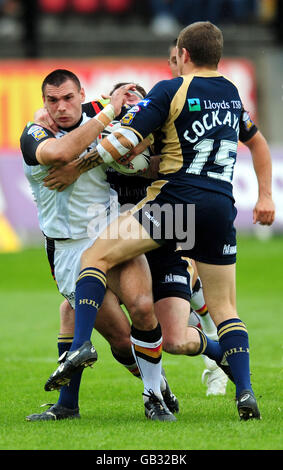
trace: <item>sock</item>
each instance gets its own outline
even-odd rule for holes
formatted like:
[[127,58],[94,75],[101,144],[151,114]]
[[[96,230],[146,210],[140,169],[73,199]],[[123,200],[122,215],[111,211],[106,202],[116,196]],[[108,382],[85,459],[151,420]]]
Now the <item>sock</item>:
[[96,318],[97,312],[103,301],[106,289],[106,277],[104,273],[98,269],[90,267],[81,271],[76,284],[75,317],[75,329],[74,340],[70,349],[70,351],[77,349],[86,341],[90,340]]
[[200,278],[198,278],[193,288],[190,304],[193,309],[199,315],[202,328],[206,334],[210,336],[211,339],[218,340],[217,333],[217,329],[208,311],[205,301],[203,293],[203,289],[201,283]]
[[137,363],[144,386],[145,401],[147,393],[152,390],[155,395],[162,399],[162,396],[160,388],[161,381],[162,359],[162,337],[160,324],[158,324],[156,328],[150,331],[139,330],[132,326],[131,331],[132,351]]
[[[134,356],[132,355],[127,358],[121,357],[112,350],[112,348],[111,347],[111,351],[114,358],[121,364],[134,376],[140,379],[141,379],[141,377],[139,369],[135,360]],[[162,368],[162,373],[161,377],[160,388],[162,392],[165,391],[166,387],[166,383],[164,379],[163,374],[163,372],[165,376],[165,372]]]
[[236,398],[244,390],[252,390],[250,381],[249,346],[249,341],[247,329],[244,323],[238,318],[234,318],[220,323],[218,329],[219,342],[221,346],[225,358],[230,366],[236,387]]
[[136,377],[139,378],[141,378],[139,369],[138,368],[137,364],[133,355],[131,355],[127,358],[122,357],[115,353],[114,352],[111,347],[111,351],[114,358],[121,364],[132,374]]
[[83,370],[79,372],[78,372],[72,376],[71,380],[68,386],[63,386],[60,391],[59,399],[58,400],[58,404],[67,408],[74,409],[79,407],[79,396],[80,384]]
[[70,334],[61,334],[61,332],[58,336],[57,343],[59,359],[64,352],[69,351],[70,348],[73,340],[73,336]]
[[218,341],[211,340],[211,339],[207,337],[205,333],[200,329],[199,328],[194,326],[189,327],[194,328],[198,331],[200,339],[200,346],[198,351],[194,354],[190,354],[190,356],[196,356],[201,354],[206,356],[215,361],[218,362],[222,359],[223,355],[223,352],[221,347]]

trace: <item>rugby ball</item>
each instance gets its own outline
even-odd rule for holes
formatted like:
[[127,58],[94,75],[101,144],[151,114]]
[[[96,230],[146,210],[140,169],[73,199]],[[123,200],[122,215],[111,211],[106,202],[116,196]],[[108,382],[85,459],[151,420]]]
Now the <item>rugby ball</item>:
[[[150,160],[150,153],[149,149],[145,149],[142,153],[136,156],[127,164],[123,165],[115,161],[112,162],[109,166],[119,173],[126,175],[131,175],[137,174],[137,175],[145,173],[149,166]],[[105,137],[114,132],[118,130],[121,125],[120,121],[112,121],[101,133],[98,138],[98,143]]]
[[117,162],[112,162],[109,166],[119,173],[126,175],[133,174],[138,174],[136,175],[142,174],[146,172],[149,166],[150,160],[150,153],[148,149],[146,149],[140,154],[139,154],[133,158],[130,162],[125,165],[123,165]]

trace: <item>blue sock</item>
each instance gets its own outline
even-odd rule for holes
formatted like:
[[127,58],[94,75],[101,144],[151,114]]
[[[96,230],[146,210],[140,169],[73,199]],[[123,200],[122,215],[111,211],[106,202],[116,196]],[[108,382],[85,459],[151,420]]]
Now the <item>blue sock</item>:
[[70,351],[76,350],[86,341],[90,340],[93,328],[95,323],[97,312],[103,301],[106,289],[106,277],[104,273],[98,269],[90,267],[81,271],[77,281],[76,288],[75,311],[75,330],[74,339]]
[[222,359],[223,355],[222,349],[218,341],[212,340],[207,337],[204,333],[204,332],[200,330],[200,335],[201,341],[200,350],[199,354],[202,354],[217,362],[218,362]]
[[69,351],[70,348],[73,340],[73,336],[70,334],[60,334],[59,333],[57,342],[59,358],[65,351]]
[[58,404],[67,408],[74,409],[79,407],[79,392],[81,379],[83,370],[79,372],[72,376],[71,380],[68,386],[63,386],[60,391],[59,399],[58,400]]
[[196,327],[193,327],[198,331],[200,338],[200,347],[197,353],[193,354],[194,356],[202,354],[217,362],[218,362],[222,359],[223,355],[222,349],[218,341],[215,341],[208,338],[202,330]]
[[245,324],[238,318],[234,318],[220,323],[217,329],[220,344],[224,355],[230,367],[236,386],[236,398],[244,390],[252,390],[250,379],[249,343],[248,333]]

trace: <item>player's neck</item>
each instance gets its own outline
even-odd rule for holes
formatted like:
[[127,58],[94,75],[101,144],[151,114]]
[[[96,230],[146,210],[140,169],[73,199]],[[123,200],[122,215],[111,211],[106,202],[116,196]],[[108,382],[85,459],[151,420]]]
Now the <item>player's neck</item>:
[[218,71],[216,67],[204,66],[198,66],[192,63],[189,64],[188,63],[182,75],[196,74],[201,75],[203,72],[203,74],[212,73],[218,73]]

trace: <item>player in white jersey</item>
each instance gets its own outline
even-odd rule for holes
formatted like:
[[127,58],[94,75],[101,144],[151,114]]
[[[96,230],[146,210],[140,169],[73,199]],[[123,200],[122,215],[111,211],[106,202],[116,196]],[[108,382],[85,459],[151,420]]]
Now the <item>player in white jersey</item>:
[[[25,163],[25,172],[30,182],[38,209],[40,226],[47,239],[47,247],[51,245],[55,248],[54,273],[59,290],[69,301],[74,306],[75,281],[81,252],[91,244],[111,218],[118,215],[116,205],[111,202],[109,186],[106,181],[105,168],[94,168],[97,162],[93,162],[92,148],[98,135],[120,111],[125,101],[127,92],[133,86],[127,86],[119,90],[114,94],[110,104],[97,114],[91,103],[83,105],[85,95],[78,79],[72,72],[59,69],[48,75],[42,84],[43,98],[47,109],[59,128],[55,139],[52,132],[45,127],[31,123],[24,130],[21,139],[21,147]],[[148,369],[141,375],[147,377],[148,387],[159,391],[159,398],[154,400],[156,420],[176,420],[165,404],[160,390],[161,376],[161,360],[162,340],[160,328],[147,299],[151,294],[150,273],[143,255],[126,265],[126,276],[120,276],[119,268],[112,271],[107,279],[107,283],[120,297],[130,313],[135,330],[132,334],[132,338],[145,336],[148,340],[143,341],[143,345],[151,351],[152,343],[157,343],[158,351],[158,361],[148,365],[146,359],[140,367]],[[52,192],[43,186],[43,180],[51,166],[62,165],[74,160],[77,167],[92,169],[63,193]],[[62,387],[59,402],[43,414],[28,417],[29,420],[61,419],[79,416],[78,408],[68,405],[70,387]],[[136,303],[136,296],[129,292],[127,280],[137,278],[136,269],[143,272],[143,279],[138,288],[144,299],[143,303]],[[85,364],[89,365],[95,362],[98,356],[93,347],[85,359]],[[77,385],[81,377],[81,370],[73,379]]]

